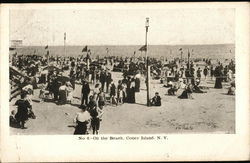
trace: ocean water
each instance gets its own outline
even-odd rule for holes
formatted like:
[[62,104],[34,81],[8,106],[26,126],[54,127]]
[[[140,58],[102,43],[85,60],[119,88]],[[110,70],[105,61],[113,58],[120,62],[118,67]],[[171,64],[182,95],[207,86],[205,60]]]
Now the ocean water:
[[[153,56],[157,58],[163,57],[168,58],[174,58],[181,57],[181,53],[180,49],[181,47],[183,52],[182,57],[185,59],[188,55],[188,51],[190,51],[190,58],[200,58],[223,59],[234,59],[235,55],[235,44],[217,44],[215,45],[148,45],[148,55]],[[145,56],[145,52],[138,51],[141,45],[101,45],[99,46],[87,46],[91,51],[92,56],[94,57],[99,55],[100,57],[105,56],[114,56],[112,55],[118,56],[129,57],[134,55],[134,51],[136,57]],[[86,52],[82,52],[83,46],[66,46],[65,49],[66,49],[64,54],[64,46],[49,46],[48,48],[50,55],[55,56],[74,56],[74,57],[82,55],[86,56]],[[44,46],[22,46],[16,50],[18,54],[30,55],[34,54],[41,55],[45,55],[47,50]],[[106,51],[108,47],[108,52]]]

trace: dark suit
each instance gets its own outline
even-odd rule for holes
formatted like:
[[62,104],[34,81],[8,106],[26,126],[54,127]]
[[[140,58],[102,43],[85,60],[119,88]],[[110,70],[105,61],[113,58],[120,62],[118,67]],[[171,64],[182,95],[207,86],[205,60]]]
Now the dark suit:
[[102,86],[101,87],[104,92],[104,87],[106,80],[106,73],[105,72],[101,72],[100,75],[100,81]]
[[88,96],[90,92],[90,88],[88,83],[86,82],[84,82],[82,86],[82,96],[81,105],[83,105],[85,101],[85,105],[89,104],[88,103]]

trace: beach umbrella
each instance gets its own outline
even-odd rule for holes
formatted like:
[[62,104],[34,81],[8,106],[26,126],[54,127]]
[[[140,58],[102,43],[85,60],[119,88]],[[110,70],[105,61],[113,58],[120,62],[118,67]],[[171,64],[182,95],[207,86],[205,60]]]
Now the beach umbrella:
[[96,66],[96,67],[100,68],[102,66],[100,64],[96,62],[93,62],[89,65],[92,67]]
[[55,66],[51,65],[52,66],[47,66],[43,68],[43,70],[54,71],[59,71],[57,72],[61,71],[61,69]]
[[66,82],[70,81],[70,77],[66,76],[58,76],[58,79],[57,80],[61,82]]
[[167,67],[172,68],[177,66],[178,65],[174,64],[168,63],[170,64],[165,64],[164,67]]

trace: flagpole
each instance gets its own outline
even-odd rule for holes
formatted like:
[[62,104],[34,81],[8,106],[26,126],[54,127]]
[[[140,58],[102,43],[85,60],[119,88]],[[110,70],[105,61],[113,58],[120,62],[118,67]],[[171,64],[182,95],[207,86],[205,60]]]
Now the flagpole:
[[181,49],[181,60],[182,62],[183,55],[183,51]]
[[190,71],[190,63],[189,58],[190,60],[190,53],[188,48],[188,67]]
[[64,58],[66,55],[66,31],[64,34]]
[[147,38],[149,23],[149,18],[146,18],[145,28],[146,28],[145,43],[146,48],[145,52],[146,58],[146,65],[147,71],[146,76],[147,74],[146,79],[147,85],[146,83],[147,89],[147,106],[150,106],[150,94],[149,90],[150,86],[149,88],[150,81],[149,83],[150,77],[150,72],[149,72],[150,70],[148,57],[147,50],[148,52]]

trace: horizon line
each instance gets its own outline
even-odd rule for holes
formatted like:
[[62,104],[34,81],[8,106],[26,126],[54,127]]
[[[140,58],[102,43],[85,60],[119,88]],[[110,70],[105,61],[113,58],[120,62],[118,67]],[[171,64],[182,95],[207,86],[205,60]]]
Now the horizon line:
[[[200,45],[235,45],[235,43],[216,43],[212,44],[151,44],[147,46],[185,46]],[[88,44],[82,45],[73,45],[69,44],[65,46],[143,46],[145,44],[94,44],[86,45]],[[55,46],[63,46],[65,45],[52,45],[47,44],[43,45],[22,45],[18,47],[27,46],[47,46],[47,45],[52,47]]]

